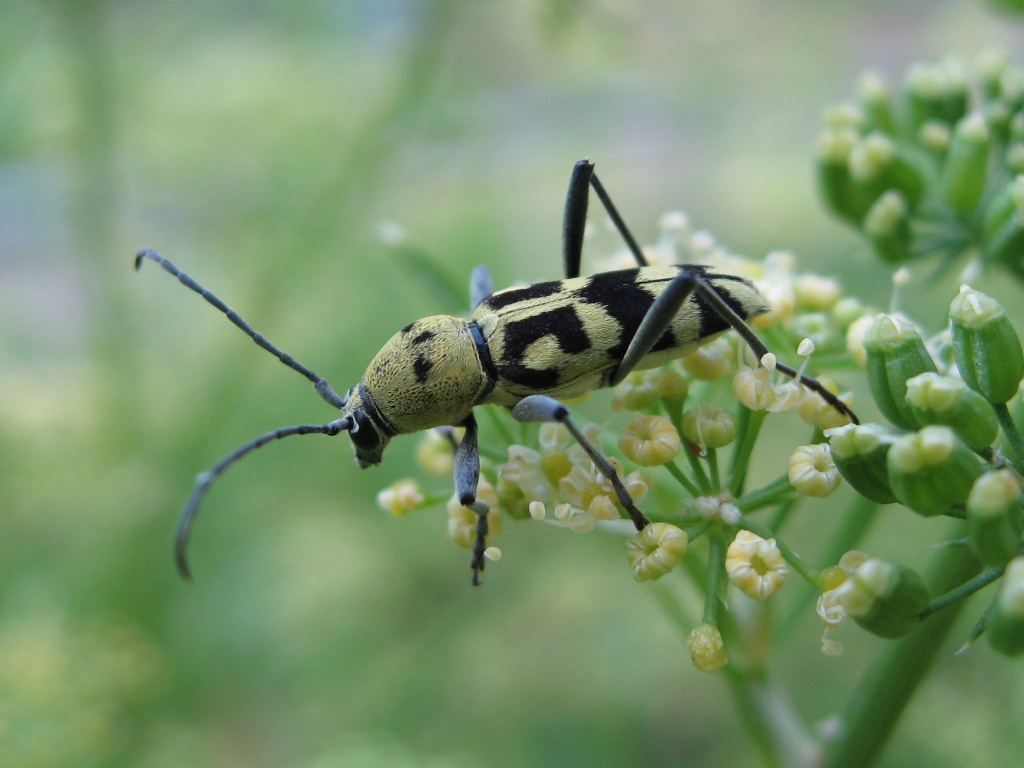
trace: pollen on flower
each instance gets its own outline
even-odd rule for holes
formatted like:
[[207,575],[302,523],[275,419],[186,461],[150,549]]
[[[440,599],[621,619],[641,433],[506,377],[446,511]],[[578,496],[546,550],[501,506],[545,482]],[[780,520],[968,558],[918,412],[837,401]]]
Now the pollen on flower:
[[838,486],[841,476],[833,461],[828,443],[811,445],[800,446],[791,455],[789,461],[788,476],[790,484],[798,491],[808,496],[819,497],[829,496]]
[[764,539],[746,530],[739,530],[727,551],[725,565],[729,580],[746,595],[756,600],[764,601],[780,589],[784,583],[788,568],[774,539]]
[[501,559],[502,553],[501,549],[494,546],[489,546],[484,551],[484,556],[492,561],[497,561]]
[[[460,504],[458,497],[454,493],[447,505],[449,514],[448,525],[448,535],[459,546],[470,549],[474,546],[477,531],[478,515],[472,510]],[[486,540],[490,544],[501,532],[503,516],[497,507],[498,501],[496,492],[489,482],[481,477],[477,490],[477,500],[487,503],[490,508],[487,516],[488,524],[488,532]]]
[[546,516],[546,507],[542,502],[534,501],[529,503],[529,511],[532,518],[536,520],[543,520]]
[[669,572],[678,565],[686,551],[688,544],[688,536],[686,532],[671,524],[658,522],[649,524],[634,537],[627,541],[627,551],[631,569],[634,577],[638,581],[655,580]]
[[689,635],[686,642],[694,665],[698,670],[709,673],[715,672],[727,663],[728,657],[721,634],[717,628],[705,622],[696,626]]
[[632,421],[618,441],[619,447],[630,460],[641,466],[660,466],[674,459],[681,451],[681,441],[676,429],[668,418],[661,416],[636,413]]
[[377,503],[380,508],[397,516],[402,516],[418,507],[423,502],[424,497],[418,483],[411,479],[404,479],[377,493]]

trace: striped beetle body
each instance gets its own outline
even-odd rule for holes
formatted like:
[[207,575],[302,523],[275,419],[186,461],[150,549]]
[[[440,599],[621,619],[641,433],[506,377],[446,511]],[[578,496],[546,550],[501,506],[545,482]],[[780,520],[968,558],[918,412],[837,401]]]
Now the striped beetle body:
[[[358,464],[363,467],[380,463],[382,451],[392,436],[462,423],[476,405],[491,404],[512,407],[528,396],[539,394],[567,400],[607,385],[655,300],[684,268],[699,274],[746,321],[768,310],[767,304],[751,283],[737,276],[710,273],[701,265],[629,268],[580,278],[510,288],[492,294],[478,305],[469,321],[449,316],[428,317],[410,324],[393,336],[372,360],[360,384],[351,393],[342,415],[369,414],[377,439],[352,435]],[[728,322],[710,307],[700,294],[691,293],[652,348],[633,369],[652,368],[689,353],[731,328]]]
[[[359,467],[378,465],[391,438],[436,427],[463,426],[466,434],[454,450],[454,482],[458,499],[478,516],[471,566],[475,585],[483,571],[489,508],[477,498],[480,462],[474,407],[489,404],[507,407],[518,421],[557,421],[565,426],[613,488],[618,501],[639,531],[650,522],[634,504],[613,465],[574,423],[560,401],[621,382],[631,371],[654,367],[687,354],[732,327],[748,343],[758,360],[767,360],[768,350],[746,322],[770,309],[751,283],[733,275],[713,273],[701,265],[650,267],[587,160],[573,168],[563,222],[564,279],[492,292],[487,269],[477,268],[471,281],[471,319],[435,315],[410,324],[394,335],[372,360],[360,382],[341,398],[324,379],[270,343],[224,303],[154,251],[143,249],[136,257],[136,268],[150,258],[218,309],[263,348],[311,381],[320,397],[341,412],[339,418],[323,425],[303,424],[274,430],[247,442],[198,477],[181,518],[176,541],[176,559],[182,575],[190,576],[185,552],[192,521],[207,490],[227,468],[262,445],[292,435],[349,433]],[[639,267],[579,277],[588,195],[593,188],[637,261]],[[854,413],[816,380],[780,363],[775,370],[798,380],[856,423]]]

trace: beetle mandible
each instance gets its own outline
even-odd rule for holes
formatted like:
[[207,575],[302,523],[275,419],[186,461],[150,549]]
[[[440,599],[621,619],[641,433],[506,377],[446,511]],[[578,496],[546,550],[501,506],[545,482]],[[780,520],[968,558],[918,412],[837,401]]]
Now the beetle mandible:
[[[553,421],[564,424],[613,487],[618,500],[639,531],[650,522],[633,502],[611,463],[572,421],[568,408],[559,401],[618,384],[633,370],[651,368],[687,354],[731,328],[737,331],[760,361],[769,351],[746,322],[769,309],[764,299],[750,282],[730,274],[717,274],[700,265],[650,266],[587,159],[576,163],[570,179],[563,218],[564,279],[492,292],[490,275],[484,266],[474,270],[470,287],[471,319],[435,315],[409,324],[388,340],[370,363],[361,381],[341,397],[326,380],[269,342],[223,302],[153,250],[141,249],[135,259],[136,270],[150,258],[226,315],[258,345],[313,382],[316,392],[342,415],[325,425],[304,424],[276,429],[245,443],[198,477],[178,524],[175,550],[177,566],[185,578],[191,577],[185,552],[194,517],[209,487],[227,468],[260,446],[292,435],[349,433],[357,464],[364,468],[379,463],[391,438],[443,426],[464,426],[465,435],[454,451],[454,482],[459,501],[478,515],[471,565],[473,585],[481,583],[489,506],[476,498],[480,471],[477,424],[472,410],[478,405],[493,404],[507,407],[518,422]],[[589,190],[593,188],[635,259],[638,267],[579,277]],[[828,404],[857,423],[852,410],[814,379],[784,364],[775,368],[820,395]]]

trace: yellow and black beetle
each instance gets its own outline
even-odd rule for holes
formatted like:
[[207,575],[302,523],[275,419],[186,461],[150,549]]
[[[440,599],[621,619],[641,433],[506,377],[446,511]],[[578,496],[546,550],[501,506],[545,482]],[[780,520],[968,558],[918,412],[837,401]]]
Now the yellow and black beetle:
[[[699,265],[650,266],[587,160],[577,162],[570,179],[563,221],[563,252],[565,279],[492,292],[488,270],[478,266],[470,282],[472,317],[432,316],[412,323],[395,334],[372,360],[361,381],[341,398],[326,380],[274,346],[216,297],[151,249],[142,249],[135,258],[136,270],[146,258],[154,261],[222,312],[260,346],[309,379],[322,398],[342,412],[340,418],[323,425],[304,424],[277,429],[247,442],[198,477],[178,525],[175,556],[182,575],[190,576],[185,551],[194,516],[209,486],[231,465],[262,445],[292,435],[349,433],[359,467],[378,464],[391,437],[443,426],[463,426],[466,434],[455,450],[454,480],[459,501],[477,514],[477,531],[471,564],[474,584],[480,583],[489,507],[477,498],[480,463],[474,407],[488,403],[507,407],[518,421],[556,421],[565,425],[614,488],[617,498],[639,531],[649,522],[634,504],[610,462],[576,426],[560,401],[621,382],[633,370],[653,367],[688,353],[733,327],[761,360],[769,351],[745,322],[769,309],[752,283],[732,275],[714,273]],[[636,260],[638,267],[580,277],[583,235],[590,188],[596,192]],[[857,422],[851,410],[817,381],[779,363],[776,368],[819,394],[828,404]]]

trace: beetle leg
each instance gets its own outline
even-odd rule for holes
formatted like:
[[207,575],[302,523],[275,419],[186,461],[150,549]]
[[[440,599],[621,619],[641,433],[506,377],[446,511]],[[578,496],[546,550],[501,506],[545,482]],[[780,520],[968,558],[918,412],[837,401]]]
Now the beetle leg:
[[576,163],[570,178],[563,216],[563,259],[565,278],[579,277],[581,264],[583,240],[588,206],[589,187],[592,187],[604,206],[609,216],[632,253],[639,267],[648,266],[648,261],[593,170],[594,166],[589,160],[584,159]]
[[471,313],[486,299],[493,293],[493,285],[489,269],[483,265],[478,265],[473,271],[471,276],[469,289],[470,297],[470,311]]
[[486,561],[484,555],[488,530],[488,521],[489,505],[477,499],[477,490],[480,474],[480,459],[477,432],[477,422],[471,413],[461,424],[465,429],[465,433],[455,452],[454,463],[454,479],[457,497],[462,505],[472,510],[477,516],[476,536],[472,552],[471,567],[473,573],[472,584],[477,587],[481,582],[480,576],[484,569]]
[[557,422],[564,425],[583,449],[602,475],[610,480],[619,502],[626,510],[637,529],[642,530],[651,521],[637,508],[620,478],[614,466],[576,425],[571,419],[569,410],[565,405],[546,395],[532,395],[525,398],[512,408],[512,416],[519,422]]

